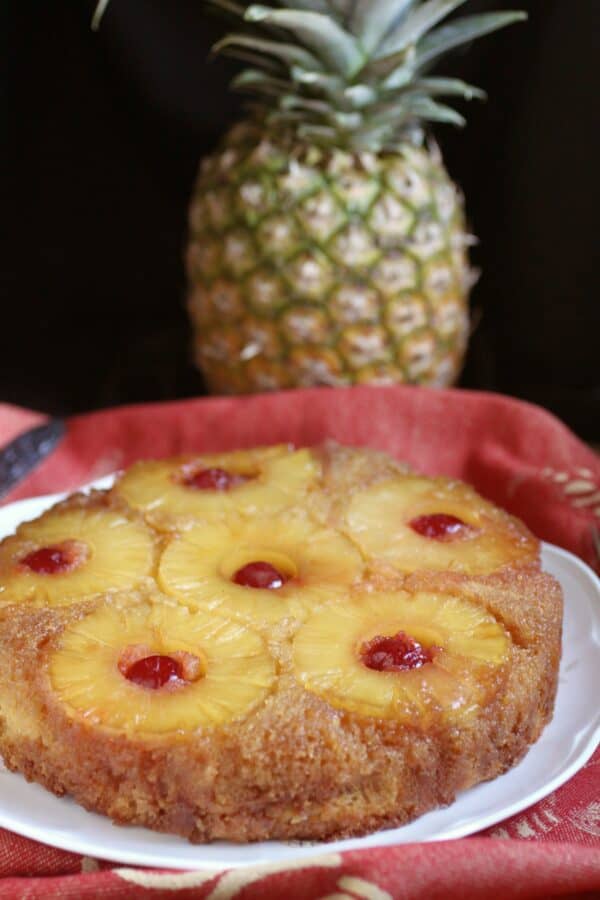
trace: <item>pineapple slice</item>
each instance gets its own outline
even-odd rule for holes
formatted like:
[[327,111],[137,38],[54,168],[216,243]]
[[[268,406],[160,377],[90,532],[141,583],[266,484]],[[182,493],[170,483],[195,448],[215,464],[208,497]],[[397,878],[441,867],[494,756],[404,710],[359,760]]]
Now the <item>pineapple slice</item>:
[[276,513],[298,502],[320,474],[320,467],[310,450],[293,451],[287,444],[274,447],[228,453],[139,462],[126,471],[116,484],[114,492],[126,500],[129,505],[142,511],[150,523],[161,530],[175,530],[180,527],[187,527],[199,521],[219,521],[232,512],[252,515],[259,511],[264,514]]
[[[364,595],[347,602],[319,610],[301,627],[294,639],[293,653],[296,676],[306,689],[320,696],[333,706],[366,716],[394,719],[406,724],[421,725],[440,715],[459,721],[471,717],[498,687],[499,679],[510,652],[510,639],[500,624],[480,606],[452,595],[420,593],[415,594],[400,591]],[[385,668],[385,658],[394,639],[405,648],[404,664]]]
[[[191,612],[185,608],[147,600],[136,605],[104,603],[90,614],[66,627],[49,659],[48,674],[54,696],[73,718],[123,732],[130,736],[188,733],[200,728],[214,727],[247,714],[265,699],[275,680],[275,664],[259,635],[248,627],[205,611]],[[158,671],[157,659],[162,661],[163,684],[151,683],[151,673]],[[145,679],[139,675],[145,669]]]
[[18,603],[56,606],[74,603],[95,594],[135,588],[152,575],[155,562],[155,539],[144,522],[131,521],[122,514],[102,506],[54,508],[35,521],[22,524],[15,535],[8,538],[0,545],[0,606]]
[[[304,619],[308,611],[324,603],[344,598],[352,584],[360,579],[363,573],[363,559],[350,541],[338,532],[322,527],[305,516],[265,518],[248,521],[238,518],[227,522],[195,527],[173,538],[160,559],[158,579],[162,590],[194,608],[214,609],[261,626],[291,616]],[[250,585],[242,574],[257,571],[257,563],[272,576],[271,583],[264,586]]]
[[387,563],[404,573],[425,570],[451,571],[469,574],[488,574],[509,563],[536,561],[538,552],[537,542],[524,526],[481,498],[468,485],[441,478],[435,480],[415,477],[405,478],[399,477],[382,482],[355,494],[350,500],[342,517],[344,528],[368,558]]

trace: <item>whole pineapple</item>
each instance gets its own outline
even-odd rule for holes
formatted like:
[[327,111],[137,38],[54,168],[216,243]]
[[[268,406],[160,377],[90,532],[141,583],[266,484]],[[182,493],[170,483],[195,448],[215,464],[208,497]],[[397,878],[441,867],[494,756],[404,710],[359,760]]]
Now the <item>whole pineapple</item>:
[[236,88],[257,94],[247,120],[232,129],[217,152],[202,163],[191,205],[187,266],[190,285],[188,305],[195,332],[195,356],[212,392],[235,393],[298,386],[404,382],[434,385],[453,383],[460,371],[469,329],[468,298],[472,277],[467,256],[469,241],[461,196],[445,171],[438,149],[426,139],[424,122],[463,124],[463,117],[437,99],[441,96],[476,97],[482,92],[458,80],[427,75],[430,68],[451,49],[525,17],[519,12],[473,15],[438,24],[466,0],[308,0],[271,7],[212,1],[239,21],[239,27],[214,48],[251,64],[233,81]]

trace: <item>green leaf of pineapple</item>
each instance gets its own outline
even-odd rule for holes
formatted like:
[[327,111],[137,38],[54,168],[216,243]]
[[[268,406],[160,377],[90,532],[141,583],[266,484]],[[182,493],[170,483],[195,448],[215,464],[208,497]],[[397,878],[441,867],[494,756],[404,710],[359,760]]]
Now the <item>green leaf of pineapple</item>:
[[414,66],[412,62],[404,62],[392,70],[382,83],[382,87],[387,90],[404,88],[410,84],[414,79],[415,71]]
[[425,95],[406,95],[402,102],[382,104],[375,108],[374,114],[369,120],[369,125],[373,127],[379,127],[392,124],[397,125],[417,118],[422,120],[464,126],[465,120],[457,111],[443,104],[438,103]]
[[432,97],[437,96],[459,96],[467,100],[476,99],[486,99],[486,93],[477,87],[458,79],[437,77],[419,79],[413,83],[414,92],[425,94]]
[[466,120],[462,115],[452,108],[444,104],[438,103],[425,96],[416,96],[407,103],[407,110],[411,113],[412,117],[416,117],[421,120],[448,124],[452,124],[458,127],[464,127]]
[[415,62],[417,66],[421,69],[427,66],[449,51],[457,47],[512,24],[527,19],[527,14],[522,11],[509,11],[502,13],[492,13],[462,17],[433,31],[425,37],[419,45]]
[[298,10],[311,11],[328,15],[332,15],[332,5],[326,0],[281,0],[280,4],[281,6],[289,9]]
[[278,75],[283,73],[282,66],[275,61],[269,58],[232,45],[232,46],[224,46],[220,51],[221,54],[245,63],[254,68],[259,68],[274,75]]
[[381,48],[379,57],[398,53],[415,44],[439,22],[447,16],[455,9],[466,2],[466,0],[427,0],[420,5],[388,35]]
[[355,38],[329,17],[319,13],[304,11],[277,9],[256,5],[252,5],[247,9],[245,17],[247,22],[270,24],[291,31],[303,45],[318,56],[334,72],[349,78],[363,66],[363,56]]
[[287,94],[282,98],[281,107],[285,111],[294,110],[305,110],[323,116],[330,116],[334,113],[331,105],[322,100],[313,99],[307,98],[292,94]]
[[291,67],[291,75],[294,81],[299,84],[315,90],[321,91],[327,95],[331,96],[335,96],[339,94],[344,90],[345,84],[344,80],[337,76],[324,73],[320,71],[309,70],[297,65]]
[[234,89],[255,91],[273,96],[281,96],[293,90],[293,86],[283,78],[276,78],[262,71],[255,69],[245,69],[232,80],[231,84]]
[[359,109],[371,106],[379,98],[379,91],[373,86],[365,84],[356,84],[347,87],[344,91],[344,98],[349,101],[354,108]]
[[228,47],[235,45],[246,48],[253,52],[263,53],[278,58],[288,66],[296,65],[306,69],[320,69],[321,65],[318,59],[312,54],[300,46],[271,40],[261,39],[240,34],[229,34],[213,46],[213,52],[219,52]]
[[392,26],[398,24],[418,0],[357,0],[350,22],[352,32],[360,39],[363,48],[369,54],[376,49]]

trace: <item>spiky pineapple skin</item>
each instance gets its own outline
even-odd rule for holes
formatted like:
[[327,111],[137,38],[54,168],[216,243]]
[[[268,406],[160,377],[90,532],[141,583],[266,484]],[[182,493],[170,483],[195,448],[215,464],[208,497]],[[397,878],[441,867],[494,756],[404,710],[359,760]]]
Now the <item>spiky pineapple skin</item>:
[[469,329],[468,296],[472,277],[466,250],[468,244],[462,198],[445,171],[437,149],[405,145],[401,152],[381,154],[327,150],[299,143],[289,135],[266,133],[246,122],[229,132],[219,150],[202,162],[191,202],[186,260],[188,279],[188,310],[194,326],[194,356],[212,392],[233,394],[300,386],[405,383],[443,386],[455,382],[461,369]]

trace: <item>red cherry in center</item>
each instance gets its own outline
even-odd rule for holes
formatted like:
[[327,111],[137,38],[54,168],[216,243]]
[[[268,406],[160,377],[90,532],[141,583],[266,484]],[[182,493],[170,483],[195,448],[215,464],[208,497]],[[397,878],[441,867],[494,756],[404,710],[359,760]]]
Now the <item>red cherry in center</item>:
[[383,636],[377,636],[365,644],[361,651],[361,658],[364,665],[371,669],[382,672],[391,672],[406,671],[422,667],[433,659],[432,651],[424,647],[404,632],[400,631],[396,635],[387,637]]
[[184,681],[181,664],[170,656],[162,655],[152,655],[138,660],[129,667],[125,673],[127,679],[144,688],[157,689],[162,687],[169,682]]
[[425,537],[438,540],[447,540],[457,536],[461,533],[469,530],[469,526],[460,519],[452,515],[443,513],[437,513],[435,514],[425,515],[415,518],[409,522],[410,527],[419,534]]
[[53,546],[49,546],[40,548],[28,554],[20,560],[20,565],[25,567],[37,574],[48,575],[64,573],[72,569],[75,562],[73,553],[64,548]]
[[278,571],[274,566],[267,562],[259,561],[246,564],[236,572],[232,579],[236,584],[247,587],[266,589],[280,589],[288,579],[287,576]]
[[200,490],[226,491],[248,480],[244,476],[230,472],[221,468],[213,467],[199,470],[185,476],[182,482],[185,486]]

